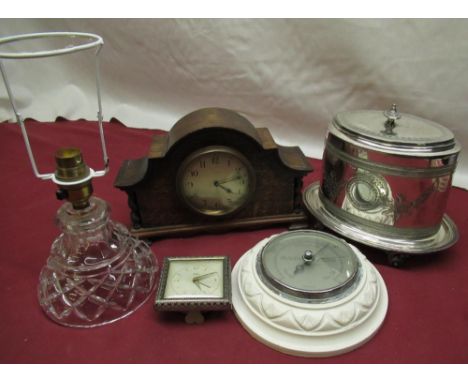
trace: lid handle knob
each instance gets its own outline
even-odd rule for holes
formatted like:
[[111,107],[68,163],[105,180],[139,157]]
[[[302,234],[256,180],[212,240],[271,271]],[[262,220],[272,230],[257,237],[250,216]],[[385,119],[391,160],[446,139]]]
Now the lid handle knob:
[[385,130],[381,132],[387,135],[396,135],[396,133],[392,130],[395,128],[396,124],[396,120],[400,119],[401,115],[397,109],[397,105],[393,104],[391,109],[383,112],[384,116],[388,119],[385,123]]
[[314,255],[312,251],[310,250],[306,250],[303,256],[303,260],[305,263],[309,263],[310,262],[314,259]]

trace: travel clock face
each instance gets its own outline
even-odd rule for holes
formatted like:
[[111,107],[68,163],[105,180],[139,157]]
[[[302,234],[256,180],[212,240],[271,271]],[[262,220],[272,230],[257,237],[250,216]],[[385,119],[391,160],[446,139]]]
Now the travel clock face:
[[223,259],[212,259],[208,260],[199,259],[191,260],[186,258],[179,260],[171,260],[168,271],[165,291],[163,296],[165,299],[192,298],[202,297],[205,298],[223,298],[223,272],[224,268]]
[[177,257],[166,257],[163,264],[160,282],[154,306],[157,311],[179,311],[183,312],[198,311],[224,310],[231,308],[231,295],[230,262],[228,256]]
[[194,152],[183,162],[179,168],[177,176],[177,190],[179,195],[188,207],[204,215],[221,216],[230,214],[245,206],[252,196],[255,189],[255,177],[253,169],[248,160],[239,152],[225,146],[211,146]]

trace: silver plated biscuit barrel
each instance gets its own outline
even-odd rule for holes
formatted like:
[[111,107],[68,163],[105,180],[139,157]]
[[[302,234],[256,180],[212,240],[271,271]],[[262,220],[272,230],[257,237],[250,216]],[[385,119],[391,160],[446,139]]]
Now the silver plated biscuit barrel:
[[304,193],[304,202],[309,211],[325,226],[351,239],[385,250],[416,254],[439,251],[453,245],[458,238],[458,232],[454,223],[445,213],[449,193],[460,147],[453,134],[444,126],[409,114],[400,113],[394,104],[391,109],[386,111],[367,110],[343,112],[336,115],[329,127],[323,158],[323,174],[321,182],[314,183]]

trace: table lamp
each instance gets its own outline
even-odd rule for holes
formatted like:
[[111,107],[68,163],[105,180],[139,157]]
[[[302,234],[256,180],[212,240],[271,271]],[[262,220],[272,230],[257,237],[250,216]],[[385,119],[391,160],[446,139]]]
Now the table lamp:
[[[38,290],[38,296],[40,304],[47,316],[57,323],[67,326],[88,328],[107,324],[127,316],[140,307],[148,298],[153,291],[156,283],[157,261],[148,245],[144,242],[132,237],[124,226],[111,220],[109,207],[105,201],[93,196],[92,178],[106,175],[108,171],[108,160],[102,123],[103,118],[101,100],[99,65],[99,54],[103,45],[103,40],[100,36],[88,33],[53,32],[19,35],[0,39],[0,69],[11,105],[21,130],[35,176],[43,180],[51,180],[58,186],[57,197],[65,202],[57,211],[57,220],[61,233],[52,244],[49,257],[40,274]],[[60,148],[55,154],[56,169],[54,173],[40,173],[34,157],[23,118],[17,107],[3,61],[5,59],[16,60],[37,59],[76,53],[95,48],[96,87],[98,106],[98,125],[105,168],[96,172],[85,164],[80,148],[71,147]],[[11,49],[20,41],[42,39],[68,42],[65,46],[53,50],[19,51]],[[11,50],[2,51],[7,46]]]

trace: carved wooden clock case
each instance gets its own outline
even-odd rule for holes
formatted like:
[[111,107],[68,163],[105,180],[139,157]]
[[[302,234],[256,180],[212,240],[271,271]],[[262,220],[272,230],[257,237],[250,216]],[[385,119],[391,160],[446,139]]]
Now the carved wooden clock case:
[[138,159],[124,161],[113,186],[126,192],[131,213],[132,233],[139,237],[169,236],[261,227],[274,224],[306,224],[307,218],[301,203],[302,178],[313,170],[299,147],[285,147],[276,144],[267,128],[256,128],[245,118],[232,110],[219,108],[205,108],[193,112],[180,119],[166,135],[154,135],[148,156]]

